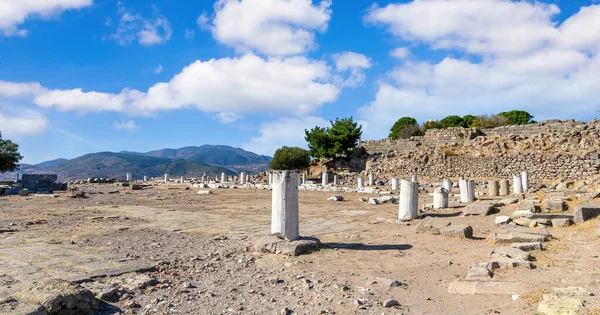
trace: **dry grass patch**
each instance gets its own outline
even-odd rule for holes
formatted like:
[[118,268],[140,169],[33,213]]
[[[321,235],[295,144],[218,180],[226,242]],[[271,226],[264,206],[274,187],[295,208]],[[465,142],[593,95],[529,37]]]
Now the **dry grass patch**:
[[542,295],[551,293],[550,291],[546,290],[539,289],[534,291],[524,293],[520,295],[520,299],[527,303],[532,304],[538,303],[542,301],[544,296]]

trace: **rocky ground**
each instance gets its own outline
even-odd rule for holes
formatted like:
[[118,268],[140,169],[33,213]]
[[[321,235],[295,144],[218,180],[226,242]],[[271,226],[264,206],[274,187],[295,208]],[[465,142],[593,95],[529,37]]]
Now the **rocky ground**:
[[[270,191],[250,189],[214,189],[212,195],[199,195],[196,188],[172,185],[132,191],[125,187],[104,184],[78,186],[88,198],[73,198],[70,193],[52,197],[37,196],[0,198],[0,314],[43,314],[51,309],[59,313],[74,305],[103,314],[498,314],[600,314],[600,276],[599,239],[595,235],[598,219],[563,227],[553,227],[541,215],[570,218],[576,206],[594,197],[589,193],[565,188],[559,192],[569,209],[516,218],[507,226],[494,224],[497,218],[511,215],[527,203],[516,203],[503,197],[480,201],[495,205],[488,215],[462,216],[468,210],[451,196],[451,208],[441,211],[425,210],[421,219],[406,223],[396,220],[399,205],[389,202],[376,205],[357,200],[378,195],[359,193],[335,193],[344,197],[344,201],[327,201],[334,193],[319,191],[300,191],[300,230],[302,235],[318,237],[323,245],[319,251],[297,257],[259,252],[253,245],[269,232],[271,199]],[[524,259],[509,256],[522,254],[514,251],[503,255],[516,237],[531,238],[542,235],[543,250],[529,248]],[[451,227],[472,226],[473,235],[470,240],[444,230],[449,223]],[[544,211],[544,198],[557,191],[543,191],[525,196],[533,199],[538,211]],[[66,287],[73,292],[58,303],[51,295],[36,292],[62,292]],[[424,205],[431,202],[430,187],[421,193],[420,201]],[[514,239],[502,244],[500,238],[507,233]],[[487,237],[496,231],[496,244]],[[58,283],[48,283],[48,279],[63,279]],[[96,300],[83,293],[92,291]]]

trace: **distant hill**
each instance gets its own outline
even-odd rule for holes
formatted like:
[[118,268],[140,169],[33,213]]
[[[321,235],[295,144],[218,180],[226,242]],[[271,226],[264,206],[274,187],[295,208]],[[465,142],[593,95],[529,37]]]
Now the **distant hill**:
[[[171,159],[145,156],[137,154],[128,154],[108,152],[101,152],[99,153],[87,154],[77,158],[56,163],[44,166],[37,165],[33,166],[21,167],[20,173],[48,173],[57,174],[61,181],[77,179],[83,179],[95,177],[106,178],[115,178],[124,179],[127,172],[132,174],[134,179],[139,179],[144,176],[153,177],[162,177],[166,173],[173,177],[185,176],[188,177],[198,177],[205,173],[211,176],[219,175],[223,172],[229,175],[234,175],[238,173],[223,167],[215,166],[179,159]],[[13,173],[3,174],[2,178],[12,179],[17,176]]]
[[[84,179],[92,177],[111,178],[125,178],[126,173],[132,173],[135,180],[144,176],[155,177],[161,177],[166,173],[173,177],[185,176],[190,177],[197,177],[205,173],[210,176],[219,175],[223,172],[229,175],[234,175],[242,171],[255,173],[267,169],[272,158],[263,156],[237,148],[220,145],[204,145],[197,147],[186,147],[178,149],[165,149],[152,151],[145,153],[123,151],[118,153],[106,152],[87,154],[71,160],[59,159],[44,162],[36,165],[26,164],[21,164],[18,173],[48,173],[57,174],[60,180]],[[16,172],[0,174],[0,179],[16,179]]]
[[193,146],[185,147],[177,149],[165,149],[152,151],[140,154],[148,156],[173,159],[177,158],[205,164],[221,166],[238,171],[245,171],[256,172],[268,169],[268,165],[272,159],[271,157],[260,155],[238,148],[221,145],[204,145],[199,147]]

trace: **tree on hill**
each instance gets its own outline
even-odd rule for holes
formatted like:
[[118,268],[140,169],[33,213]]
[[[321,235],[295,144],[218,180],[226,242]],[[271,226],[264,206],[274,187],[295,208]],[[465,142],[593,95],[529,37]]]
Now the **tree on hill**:
[[408,138],[420,130],[416,119],[411,117],[402,117],[396,121],[390,130],[390,133],[388,137],[395,140],[403,138],[404,139]]
[[445,128],[456,127],[462,127],[464,126],[464,122],[462,117],[455,115],[451,115],[446,117],[439,121],[439,127],[445,129]]
[[2,139],[2,136],[0,132],[0,173],[14,171],[19,169],[18,165],[19,161],[23,158],[18,151],[18,144],[14,143],[11,141]]
[[534,116],[525,111],[519,110],[512,110],[507,112],[502,112],[497,115],[499,115],[503,116],[506,120],[506,124],[509,125],[524,125],[533,123],[537,123],[533,120]]
[[317,126],[310,130],[305,130],[305,139],[308,143],[309,150],[311,156],[317,159],[322,158],[348,157],[350,153],[356,145],[362,134],[362,127],[351,118],[338,118],[334,121],[330,121],[332,127],[319,127]]
[[462,117],[462,121],[463,121],[462,127],[467,128],[473,127],[472,126],[472,125],[475,119],[475,116],[471,115],[466,115]]
[[481,129],[486,129],[493,128],[506,125],[506,120],[504,116],[497,114],[495,115],[484,115],[476,116],[472,124],[471,123],[471,127]]
[[283,146],[275,152],[273,159],[270,163],[270,168],[274,170],[300,170],[307,169],[310,164],[310,155],[308,151],[298,147],[291,147]]

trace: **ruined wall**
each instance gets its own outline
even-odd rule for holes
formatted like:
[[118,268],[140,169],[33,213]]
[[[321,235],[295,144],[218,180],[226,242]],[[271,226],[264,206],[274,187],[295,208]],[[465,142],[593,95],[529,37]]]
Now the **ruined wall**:
[[451,128],[443,130],[428,130],[425,136],[395,141],[391,140],[366,141],[360,144],[369,155],[365,171],[383,175],[400,176],[414,175],[437,178],[462,176],[471,177],[481,177],[508,178],[523,171],[528,171],[533,179],[553,180],[558,179],[583,179],[597,176],[600,172],[600,120],[584,123],[571,120],[566,121],[554,120],[523,126],[509,126],[480,130],[472,128]]

